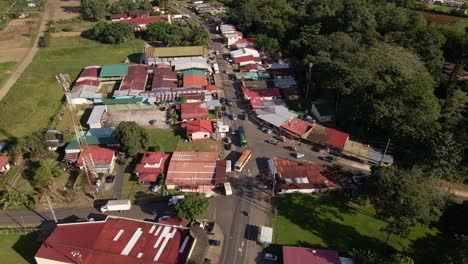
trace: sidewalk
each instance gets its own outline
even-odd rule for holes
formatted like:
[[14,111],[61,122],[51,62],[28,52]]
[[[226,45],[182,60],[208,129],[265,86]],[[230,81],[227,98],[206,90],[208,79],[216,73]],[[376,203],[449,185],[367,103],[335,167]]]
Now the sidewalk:
[[224,235],[219,225],[217,224],[216,223],[214,230],[214,234],[210,235],[209,233],[208,238],[209,239],[219,240],[222,244],[219,246],[209,246],[207,251],[206,258],[210,259],[212,264],[220,264],[220,259],[223,247],[224,247]]

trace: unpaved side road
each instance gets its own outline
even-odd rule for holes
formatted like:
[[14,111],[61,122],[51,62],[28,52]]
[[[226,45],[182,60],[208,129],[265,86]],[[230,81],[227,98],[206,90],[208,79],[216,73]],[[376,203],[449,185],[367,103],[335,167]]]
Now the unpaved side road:
[[43,36],[47,26],[47,22],[49,18],[50,4],[46,2],[39,29],[39,33],[35,40],[33,45],[24,59],[20,63],[16,69],[12,72],[8,80],[4,84],[0,91],[0,99],[1,101],[29,65],[31,63],[39,49],[38,45],[40,37]]

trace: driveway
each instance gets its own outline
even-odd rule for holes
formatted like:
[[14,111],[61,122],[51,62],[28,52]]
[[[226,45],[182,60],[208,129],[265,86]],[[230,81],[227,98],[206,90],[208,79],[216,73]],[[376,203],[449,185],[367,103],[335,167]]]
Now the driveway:
[[112,197],[116,199],[123,199],[122,192],[123,183],[124,179],[124,172],[127,166],[116,163],[114,173],[115,171],[115,177],[113,185],[114,185]]

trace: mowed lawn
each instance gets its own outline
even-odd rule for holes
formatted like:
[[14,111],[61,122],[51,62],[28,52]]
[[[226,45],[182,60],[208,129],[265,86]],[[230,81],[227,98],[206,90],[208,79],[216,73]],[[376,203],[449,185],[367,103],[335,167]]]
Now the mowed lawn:
[[35,263],[34,256],[39,248],[41,243],[35,241],[37,237],[37,232],[27,234],[23,235],[0,235],[0,257],[1,263],[13,263],[17,264],[28,263]]
[[[379,230],[386,225],[384,222],[375,218],[375,213],[373,209],[369,207],[359,208],[351,208],[336,200],[332,195],[324,194],[319,197],[305,194],[293,194],[281,196],[277,198],[278,208],[278,214],[274,221],[274,244],[326,248],[335,249],[344,255],[350,256],[353,248],[360,249],[369,249],[379,251],[383,251],[386,234]],[[430,229],[422,226],[417,226],[406,240],[396,236],[390,236],[390,246],[398,250],[409,250],[412,246],[412,241],[428,236],[436,235],[438,231],[434,229]]]
[[58,37],[52,39],[52,46],[39,51],[33,61],[10,91],[0,103],[0,140],[12,137],[22,137],[48,127],[50,121],[58,112],[63,103],[64,94],[62,88],[56,83],[55,74],[61,72],[67,72],[73,80],[77,77],[83,67],[88,66],[124,62],[128,56],[141,52],[143,48],[143,42],[138,39],[122,45],[106,45],[78,37]]
[[181,136],[172,130],[162,130],[158,131],[148,130],[150,136],[149,151],[153,151],[172,152],[176,150],[177,146],[181,140]]

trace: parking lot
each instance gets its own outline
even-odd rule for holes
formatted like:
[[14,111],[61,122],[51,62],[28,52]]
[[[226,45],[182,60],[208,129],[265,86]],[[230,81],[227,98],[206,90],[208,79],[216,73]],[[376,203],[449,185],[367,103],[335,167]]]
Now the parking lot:
[[[139,125],[146,128],[153,129],[169,129],[170,127],[166,122],[166,112],[158,109],[148,109],[144,110],[126,110],[112,111],[108,111],[103,118],[104,127],[116,127],[120,122],[125,121],[135,121]],[[149,124],[151,120],[156,120],[153,125]]]

